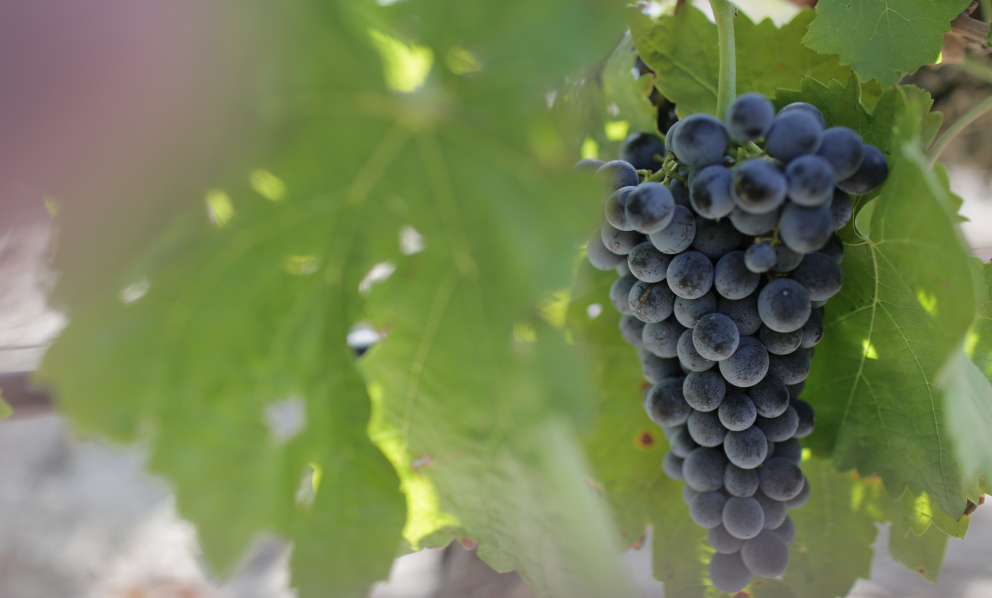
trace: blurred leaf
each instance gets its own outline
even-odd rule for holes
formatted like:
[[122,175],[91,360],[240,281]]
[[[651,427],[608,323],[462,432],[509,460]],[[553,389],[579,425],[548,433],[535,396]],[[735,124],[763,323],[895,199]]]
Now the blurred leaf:
[[936,528],[928,529],[922,536],[918,536],[911,530],[904,527],[899,519],[891,525],[888,549],[893,558],[931,582],[936,582],[939,576],[949,537]]
[[[974,316],[975,304],[972,294],[959,291],[971,285],[967,251],[954,224],[953,203],[937,176],[927,170],[920,147],[920,135],[929,125],[921,119],[926,98],[912,98],[897,104],[895,134],[881,149],[890,151],[890,178],[873,202],[870,238],[861,238],[850,225],[841,232],[847,250],[843,263],[845,283],[841,292],[826,306],[826,330],[803,395],[817,410],[817,430],[808,440],[819,452],[831,455],[840,469],[856,468],[863,474],[878,472],[896,495],[905,484],[925,490],[946,513],[959,518],[965,506],[964,488],[968,485],[955,456],[937,381],[939,370],[961,341]],[[809,99],[826,113],[832,124],[843,124],[861,131],[874,129],[885,98],[881,98],[869,123],[863,122],[864,113],[837,112],[812,93]],[[883,144],[884,138],[877,134],[875,140]]]
[[[944,404],[948,427],[953,433],[953,448],[967,480],[979,475],[992,473],[992,448],[989,441],[992,436],[992,387],[986,374],[960,350],[949,361],[939,381],[944,390]],[[975,351],[988,350],[984,347],[976,347]]]
[[648,99],[654,87],[656,77],[651,73],[640,75],[634,67],[637,55],[630,33],[628,31],[607,62],[602,73],[603,87],[606,101],[615,104],[618,110],[616,118],[623,119],[629,122],[631,132],[648,132],[657,133],[657,110],[650,100]]
[[[606,511],[586,483],[586,468],[572,427],[591,406],[571,350],[556,332],[536,327],[539,296],[567,283],[575,251],[600,212],[597,186],[568,172],[574,156],[558,134],[560,114],[547,111],[544,94],[560,76],[607,52],[622,17],[608,3],[459,3],[413,0],[386,8],[364,3],[282,3],[254,14],[261,61],[256,79],[258,118],[245,134],[249,142],[218,177],[202,207],[173,219],[131,257],[129,266],[85,304],[70,303],[72,322],[47,356],[42,375],[58,389],[60,403],[82,432],[149,444],[152,469],[174,482],[181,513],[196,522],[207,558],[222,571],[234,563],[257,530],[275,530],[294,542],[293,582],[303,596],[364,596],[372,582],[384,578],[401,544],[402,490],[408,498],[406,538],[410,545],[436,544],[467,536],[481,543],[479,555],[499,570],[518,569],[542,596],[625,596],[628,588],[613,555],[617,547]],[[358,366],[344,340],[351,325],[364,318],[385,335]],[[517,343],[511,333],[515,324],[533,321],[537,343]],[[321,482],[314,498],[306,473],[318,466]],[[421,239],[414,251],[400,241],[410,229]],[[391,93],[386,86],[410,88],[422,83],[416,93]],[[373,421],[366,384],[375,396]],[[423,80],[427,53],[435,57]],[[410,63],[422,72],[408,80]],[[69,213],[64,226],[81,226]]]
[[[678,16],[665,16],[653,20],[637,11],[632,17],[631,32],[634,43],[643,60],[658,74],[657,86],[663,95],[677,104],[679,117],[701,112],[712,114],[716,111],[719,61],[716,26],[699,10],[687,4],[679,12]],[[836,57],[819,55],[803,47],[800,42],[814,16],[813,10],[803,9],[788,23],[778,28],[767,18],[756,24],[741,12],[735,19],[737,62],[737,94],[755,90],[773,99],[780,89],[796,88],[804,76],[826,80],[832,78],[846,78],[850,71],[840,66]]]
[[848,2],[819,2],[816,7],[816,19],[811,23],[802,43],[815,52],[838,55],[842,65],[850,65],[864,81],[878,79],[882,86],[894,85],[905,75],[913,73],[922,65],[936,63],[944,43],[944,34],[950,31],[950,21],[968,6],[969,0],[939,0],[932,2],[919,2],[915,0],[897,0],[882,3],[869,0],[852,0]]
[[5,419],[12,414],[12,410],[8,403],[0,395],[0,420]]

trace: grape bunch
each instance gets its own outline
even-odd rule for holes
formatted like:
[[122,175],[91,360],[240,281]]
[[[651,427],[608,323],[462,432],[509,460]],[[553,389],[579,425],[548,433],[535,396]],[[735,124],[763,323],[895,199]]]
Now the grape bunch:
[[685,481],[683,493],[692,521],[706,528],[715,553],[710,565],[710,577],[718,589],[735,593],[749,584],[752,576],[777,577],[786,570],[795,528],[786,510],[802,506],[810,494],[809,484],[801,470],[802,438],[814,431],[814,408],[799,398],[824,329],[823,305],[841,289],[843,246],[835,232],[847,224],[852,214],[851,194],[868,194],[883,185],[889,171],[883,154],[845,126],[826,128],[823,115],[809,103],[792,103],[776,114],[770,101],[757,93],[742,94],[730,107],[725,121],[700,113],[674,123],[663,142],[650,143],[637,136],[629,138],[622,155],[658,168],[639,170],[627,161],[582,160],[575,169],[594,171],[608,188],[604,224],[588,243],[588,259],[596,268],[620,273],[610,290],[611,302],[621,314],[619,326],[622,337],[638,349],[643,374],[648,383],[642,402],[650,418],[662,427],[671,447],[661,464],[668,477]]

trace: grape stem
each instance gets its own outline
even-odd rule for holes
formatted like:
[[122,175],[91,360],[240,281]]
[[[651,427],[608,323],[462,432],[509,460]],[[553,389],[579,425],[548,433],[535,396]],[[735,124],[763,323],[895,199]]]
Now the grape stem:
[[956,121],[935,141],[928,154],[928,164],[931,169],[941,154],[955,137],[965,128],[985,113],[992,109],[992,97],[989,97],[974,107]]
[[736,99],[736,56],[734,22],[736,7],[726,0],[709,0],[713,11],[718,33],[719,53],[719,65],[716,118],[724,119],[731,103]]

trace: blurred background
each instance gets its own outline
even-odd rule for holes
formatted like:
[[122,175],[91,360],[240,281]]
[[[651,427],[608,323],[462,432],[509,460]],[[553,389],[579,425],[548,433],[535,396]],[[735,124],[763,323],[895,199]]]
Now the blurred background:
[[[246,109],[234,93],[241,75],[233,43],[217,13],[204,4],[185,1],[127,3],[105,0],[82,3],[47,1],[26,3],[0,2],[0,387],[15,412],[0,424],[0,598],[131,598],[292,597],[287,566],[290,548],[277,538],[261,536],[247,552],[240,567],[225,580],[212,577],[199,558],[195,529],[177,516],[168,484],[145,474],[142,447],[115,447],[75,437],[45,393],[32,387],[27,379],[66,320],[46,304],[60,265],[51,261],[55,248],[71,249],[73,240],[62,237],[52,224],[63,189],[89,200],[84,218],[119,220],[122,235],[140,238],[157,225],[156,194],[177,193],[177,185],[198,190],[231,146]],[[984,504],[974,513],[966,539],[950,539],[940,582],[931,584],[891,559],[886,552],[887,531],[882,527],[870,579],[857,582],[851,597],[992,597],[992,507]],[[455,543],[444,550],[425,550],[396,560],[390,579],[374,588],[373,598],[482,597],[528,597],[534,594],[515,574],[497,574],[475,557],[474,551]],[[987,114],[954,140],[941,159],[948,166],[952,190],[964,199],[962,231],[977,257],[992,259],[992,113]],[[932,93],[947,125],[992,93],[992,63],[979,61],[924,69],[909,80]],[[663,586],[650,577],[650,541],[620,556],[645,597],[663,597]],[[755,20],[768,15],[779,23],[787,21],[798,7],[783,0],[748,0],[737,4]],[[109,212],[100,198],[134,190],[134,206]],[[120,258],[110,241],[102,250],[108,264]],[[96,279],[106,263],[90,265]]]

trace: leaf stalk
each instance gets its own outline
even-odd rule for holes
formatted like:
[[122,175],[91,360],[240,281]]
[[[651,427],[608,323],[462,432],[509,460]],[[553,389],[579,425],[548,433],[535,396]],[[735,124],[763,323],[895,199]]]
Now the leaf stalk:
[[719,53],[719,65],[716,118],[724,119],[731,103],[736,99],[736,55],[734,21],[736,13],[736,7],[726,0],[709,0],[713,11],[718,33]]

